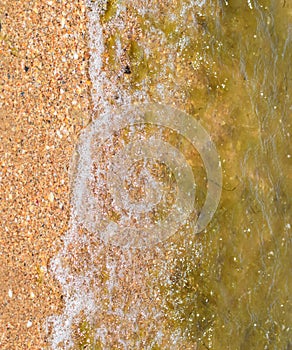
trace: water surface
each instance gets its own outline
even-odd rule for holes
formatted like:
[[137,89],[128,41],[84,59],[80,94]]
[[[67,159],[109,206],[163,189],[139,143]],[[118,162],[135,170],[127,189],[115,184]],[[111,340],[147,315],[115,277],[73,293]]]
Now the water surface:
[[[99,233],[94,234],[75,220],[75,213],[72,209],[71,228],[64,238],[64,246],[51,265],[64,293],[64,313],[51,318],[52,329],[51,342],[53,348],[72,349],[196,349],[290,349],[292,345],[291,274],[291,171],[291,117],[292,1],[154,1],[88,1],[89,30],[91,57],[89,65],[95,119],[110,112],[109,123],[114,122],[115,112],[119,106],[145,102],[157,102],[177,107],[198,119],[211,136],[220,155],[223,173],[223,184],[221,200],[215,216],[204,232],[194,236],[191,221],[166,241],[144,250],[124,249],[104,243]],[[204,166],[197,152],[179,135],[165,132],[161,136],[184,153],[195,174],[197,187],[197,208],[203,203],[207,190]],[[170,173],[162,165],[144,164],[150,173],[164,184],[164,191],[169,191],[168,205],[172,205],[175,185]],[[118,150],[134,133],[126,128],[108,141],[108,146],[98,151],[104,159]],[[106,212],[113,220],[120,221],[121,215],[110,206],[101,189],[95,192],[96,200],[107,207]],[[153,127],[134,131],[145,137],[160,132]],[[138,188],[136,195],[144,202],[140,192],[145,183]],[[153,215],[163,215],[164,208]],[[77,174],[73,172],[73,185]]]

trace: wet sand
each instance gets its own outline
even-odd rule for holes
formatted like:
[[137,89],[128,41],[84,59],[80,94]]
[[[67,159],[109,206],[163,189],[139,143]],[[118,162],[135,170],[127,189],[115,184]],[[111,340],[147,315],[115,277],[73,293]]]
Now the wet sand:
[[1,307],[0,328],[0,349],[43,349],[47,347],[43,327],[44,321],[48,315],[56,312],[61,305],[61,295],[57,285],[48,272],[48,264],[51,257],[55,255],[61,236],[67,229],[69,213],[69,198],[68,167],[77,135],[89,119],[89,99],[88,95],[90,83],[87,76],[88,59],[86,17],[84,1],[62,2],[56,0],[30,2],[10,0],[3,0],[0,5],[1,30],[0,35],[0,71],[1,89],[0,98],[1,132],[0,155],[1,159],[0,186],[1,199],[0,270],[0,303]]

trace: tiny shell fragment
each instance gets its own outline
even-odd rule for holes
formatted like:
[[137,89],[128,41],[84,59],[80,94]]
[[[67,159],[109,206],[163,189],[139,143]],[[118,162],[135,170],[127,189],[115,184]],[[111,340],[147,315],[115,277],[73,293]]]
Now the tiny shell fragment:
[[48,197],[49,201],[52,203],[54,200],[54,196],[53,192],[50,192],[50,193]]

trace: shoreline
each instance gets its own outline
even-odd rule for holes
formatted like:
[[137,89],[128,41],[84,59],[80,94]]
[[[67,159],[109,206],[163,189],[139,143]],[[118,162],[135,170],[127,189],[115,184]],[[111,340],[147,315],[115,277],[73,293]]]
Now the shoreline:
[[[179,348],[204,348],[225,349],[234,338],[234,347],[257,344],[280,348],[289,346],[289,295],[286,287],[287,263],[290,259],[289,183],[287,175],[291,152],[287,147],[289,120],[288,115],[290,86],[287,77],[291,55],[288,25],[292,7],[268,8],[250,8],[247,3],[226,5],[217,3],[200,11],[188,4],[179,9],[176,2],[169,6],[156,0],[145,3],[139,0],[126,7],[109,0],[100,18],[81,1],[70,3],[59,1],[22,3],[4,1],[0,6],[1,93],[0,97],[1,133],[0,151],[1,155],[0,185],[1,197],[0,272],[1,286],[0,349],[54,349],[61,339],[60,349],[72,340],[77,347],[90,346],[119,349],[124,341],[130,347],[146,346],[167,349],[170,343]],[[116,107],[149,101],[176,105],[202,122],[210,133],[221,157],[224,180],[221,201],[213,221],[203,234],[196,237],[188,236],[188,228],[177,231],[177,236],[147,252],[123,250],[100,241],[94,229],[86,231],[83,221],[69,227],[72,172],[72,156],[80,131],[105,110],[114,111]],[[205,197],[204,167],[195,151],[181,140],[173,139],[191,162],[198,184],[198,208]],[[55,338],[49,344],[44,327],[46,323]],[[254,323],[248,310],[254,310],[258,320]],[[100,14],[99,1],[92,4]],[[110,114],[107,122],[112,123],[115,115]],[[266,79],[273,71],[275,79]],[[282,324],[282,328],[275,329],[274,324]],[[275,265],[274,256],[281,258]]]

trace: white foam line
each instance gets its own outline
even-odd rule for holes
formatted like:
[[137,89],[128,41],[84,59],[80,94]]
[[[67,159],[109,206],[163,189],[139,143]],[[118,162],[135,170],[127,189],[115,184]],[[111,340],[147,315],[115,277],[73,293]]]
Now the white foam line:
[[91,92],[94,109],[97,110],[101,105],[108,108],[108,104],[104,96],[105,74],[102,70],[103,63],[102,60],[102,55],[104,51],[104,47],[103,34],[102,26],[100,22],[100,12],[98,8],[102,6],[101,2],[97,1],[88,12],[88,22],[89,40],[90,56],[89,73],[92,84],[92,88]]

